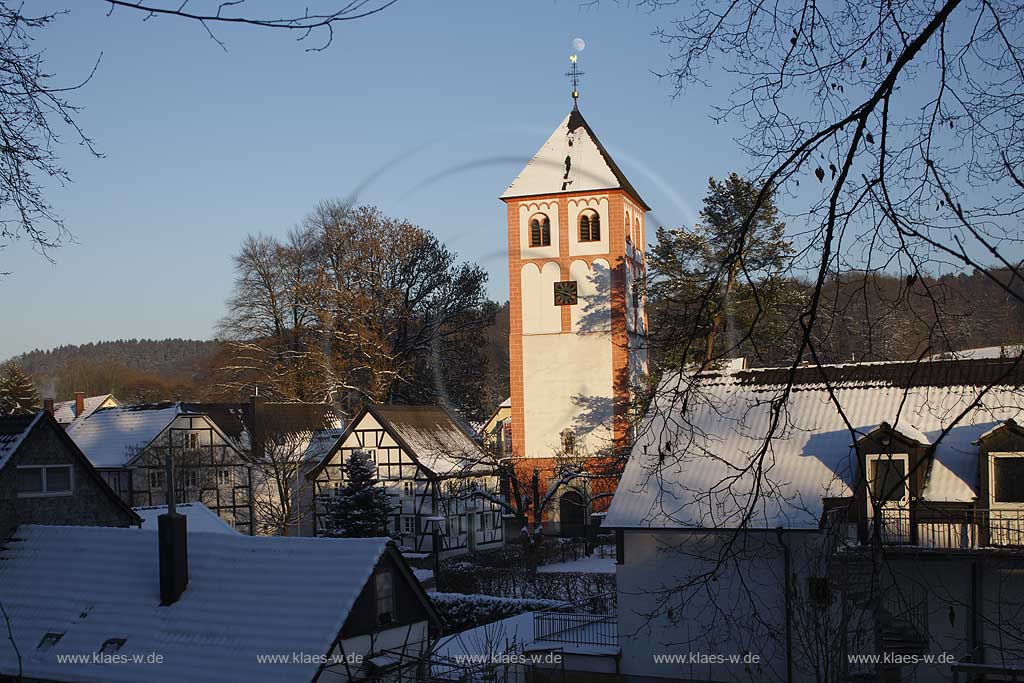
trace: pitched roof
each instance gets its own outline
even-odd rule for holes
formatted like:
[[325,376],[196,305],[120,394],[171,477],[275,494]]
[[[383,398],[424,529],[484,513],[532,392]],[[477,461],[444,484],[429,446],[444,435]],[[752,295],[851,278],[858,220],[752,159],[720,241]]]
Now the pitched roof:
[[[201,502],[191,502],[176,504],[176,512],[187,517],[187,527],[190,533],[195,532],[203,532],[237,534],[237,531]],[[133,508],[134,512],[142,519],[142,528],[146,530],[156,530],[158,524],[157,520],[158,516],[166,513],[168,508],[167,504],[157,506],[146,506]]]
[[50,415],[45,411],[39,411],[34,414],[6,416],[0,417],[0,471],[9,462],[30,433],[41,426],[49,425],[59,441],[63,443],[69,456],[80,464],[84,473],[92,479],[99,490],[111,503],[125,512],[130,524],[141,524],[141,519],[120,496],[118,496],[98,472],[78,446],[68,435],[65,429]]
[[69,424],[79,417],[87,416],[96,410],[105,402],[110,400],[117,404],[116,398],[111,394],[104,394],[96,396],[85,397],[83,404],[83,412],[81,416],[76,414],[76,401],[63,401],[54,403],[54,416],[58,423],[65,425]]
[[96,468],[122,467],[144,449],[169,425],[183,412],[179,403],[157,403],[103,408],[69,425],[67,432]]
[[2,469],[17,450],[21,444],[44,413],[42,412],[0,416],[0,469]]
[[238,403],[182,402],[182,408],[188,412],[204,414],[210,417],[224,433],[237,447],[245,449],[250,447],[255,436],[262,439],[268,429],[275,434],[291,435],[303,439],[326,438],[322,431],[341,428],[342,418],[331,404],[298,402],[260,402],[257,409],[250,401]]
[[[705,374],[691,393],[685,414],[677,398],[694,376],[666,377],[649,411],[604,522],[609,527],[702,528],[733,528],[741,526],[743,514],[753,504],[753,516],[745,526],[756,528],[817,528],[825,497],[852,496],[858,474],[853,442],[884,421],[897,431],[924,444],[936,444],[922,499],[937,502],[970,502],[978,495],[976,439],[1004,420],[1024,417],[1024,374],[1013,360],[915,362],[911,363],[875,363],[798,369],[793,375],[796,382],[783,407],[778,430],[766,445],[772,417],[771,402],[781,395],[789,369],[771,369]],[[852,435],[832,400],[822,372],[856,433]],[[765,474],[760,477],[747,466],[758,461],[763,448]],[[967,415],[938,442],[942,431],[964,410]],[[981,397],[979,406],[971,407],[983,386],[997,385]]]
[[470,429],[462,423],[461,418],[439,405],[374,405],[368,406],[369,411],[384,425],[419,463],[438,476],[452,475],[480,471],[482,462],[486,458],[486,454],[478,443],[472,438]]
[[472,436],[472,429],[456,414],[439,405],[400,405],[366,404],[350,422],[335,443],[323,456],[319,463],[306,476],[311,479],[315,478],[323,469],[352,431],[357,428],[368,413],[388,432],[410,457],[415,459],[427,470],[439,477],[489,473],[492,469],[486,462],[487,454]]
[[[169,607],[160,607],[157,534],[138,529],[22,526],[0,553],[0,597],[11,620],[12,631],[23,659],[25,678],[63,681],[147,683],[248,681],[273,683],[312,680],[319,663],[260,663],[256,655],[326,655],[355,601],[388,546],[388,539],[336,539],[281,537],[252,537],[239,534],[189,533],[189,584],[180,600]],[[117,654],[129,656],[128,663],[114,665],[57,663],[57,655],[96,653],[108,639],[125,639]],[[17,663],[10,641],[0,641],[0,674],[17,675]],[[163,664],[132,663],[131,656],[162,653]],[[47,633],[64,633],[51,648],[40,647]]]
[[619,189],[626,191],[645,208],[650,209],[628,180],[597,137],[578,109],[574,107],[502,195],[501,199],[568,192]]

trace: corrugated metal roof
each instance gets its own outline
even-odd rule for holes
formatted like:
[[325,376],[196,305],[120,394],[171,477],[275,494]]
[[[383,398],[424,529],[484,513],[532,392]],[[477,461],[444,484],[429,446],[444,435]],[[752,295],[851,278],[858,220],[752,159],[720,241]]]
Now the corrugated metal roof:
[[[104,683],[160,683],[245,681],[275,683],[312,680],[319,663],[266,663],[257,661],[257,655],[326,654],[387,545],[388,539],[321,539],[286,537],[251,537],[239,534],[189,533],[189,583],[178,603],[160,607],[157,533],[139,529],[22,526],[2,552],[0,567],[0,598],[11,620],[11,629],[21,654],[25,678]],[[57,657],[72,654],[91,656],[109,639],[125,639],[117,654],[129,657],[122,664],[58,663]],[[0,673],[12,676],[19,672],[12,644],[5,638],[0,641]],[[132,662],[133,655],[162,654],[162,664]],[[63,634],[50,648],[40,647],[47,633]]]
[[[773,415],[772,402],[780,399],[789,371],[776,369],[713,373],[701,378],[683,409],[680,388],[693,381],[693,375],[665,379],[635,445],[604,524],[611,527],[760,527],[817,528],[822,511],[822,498],[851,496],[857,474],[853,442],[883,421],[925,443],[936,443],[943,429],[966,409],[968,415],[938,443],[924,492],[925,501],[966,502],[978,496],[976,439],[1002,421],[1024,414],[1024,398],[1018,389],[1024,378],[1011,362],[945,362],[910,364],[899,363],[834,366],[824,368],[836,398],[857,434],[852,435],[815,368],[798,368],[796,386],[777,412],[778,424],[771,439]],[[979,407],[969,408],[986,382],[1002,379],[1007,383],[985,394]]]

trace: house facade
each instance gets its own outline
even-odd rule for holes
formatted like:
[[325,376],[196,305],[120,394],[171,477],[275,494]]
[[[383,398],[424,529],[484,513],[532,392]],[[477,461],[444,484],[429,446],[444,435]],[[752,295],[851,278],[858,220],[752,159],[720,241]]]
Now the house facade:
[[503,508],[495,499],[500,497],[499,481],[489,456],[454,415],[441,406],[399,406],[368,404],[362,408],[342,434],[336,446],[308,476],[315,483],[317,531],[322,534],[331,524],[321,499],[339,490],[343,484],[342,465],[356,450],[368,454],[376,464],[379,482],[389,493],[392,503],[388,532],[405,548],[420,552],[432,552],[435,529],[442,553],[456,553],[499,546],[504,542]]
[[115,526],[124,527],[141,524],[141,519],[111,489],[57,422],[45,410],[33,414],[0,416],[0,539],[6,538],[18,524],[27,524]]
[[72,424],[66,431],[115,492],[132,507],[162,505],[166,503],[166,462],[169,455],[174,463],[174,479],[177,501],[200,501],[229,524],[243,533],[254,533],[252,466],[228,437],[208,415],[191,411],[182,403],[159,403],[99,409]]
[[132,683],[154,683],[247,681],[273,683],[344,682],[360,680],[414,680],[423,673],[423,657],[441,626],[436,610],[389,539],[320,539],[246,536],[234,533],[186,531],[187,543],[180,546],[185,572],[174,593],[164,594],[165,568],[160,561],[166,549],[164,535],[142,529],[112,529],[93,527],[50,527],[21,525],[0,549],[0,600],[10,616],[11,639],[0,641],[0,680]]
[[1017,422],[1024,417],[1024,375],[1013,358],[727,371],[666,378],[647,419],[604,523],[618,534],[617,565],[619,670],[626,680],[763,681],[883,680],[949,681],[1019,674],[1024,661],[1024,434]]

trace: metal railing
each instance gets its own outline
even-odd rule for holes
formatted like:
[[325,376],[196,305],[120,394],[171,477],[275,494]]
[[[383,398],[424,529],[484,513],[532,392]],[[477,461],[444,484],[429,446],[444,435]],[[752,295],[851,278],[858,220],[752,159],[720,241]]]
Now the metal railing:
[[885,545],[902,545],[940,549],[1024,548],[1024,510],[1008,509],[970,509],[948,510],[920,507],[913,509],[901,507],[882,509],[867,518],[865,539],[859,537],[856,522],[850,521],[847,508],[829,511],[828,526],[846,525],[846,537],[849,542],[873,542],[876,537]]
[[534,612],[534,640],[572,645],[618,646],[616,619],[613,615],[603,615],[551,612]]

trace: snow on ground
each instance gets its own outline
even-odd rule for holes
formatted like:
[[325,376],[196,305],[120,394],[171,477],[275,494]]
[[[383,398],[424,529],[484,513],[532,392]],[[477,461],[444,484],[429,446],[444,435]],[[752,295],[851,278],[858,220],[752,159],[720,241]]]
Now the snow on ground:
[[605,557],[591,556],[582,558],[575,560],[543,565],[536,567],[539,573],[573,572],[588,573],[596,573],[615,574],[615,557]]

